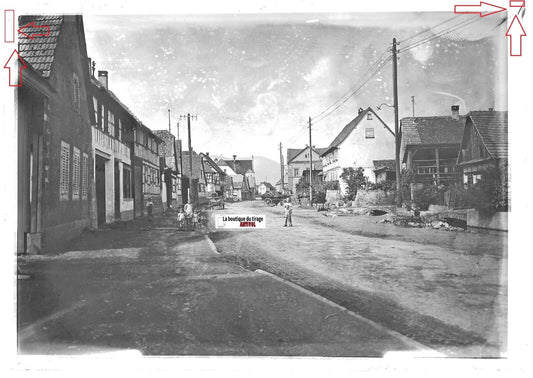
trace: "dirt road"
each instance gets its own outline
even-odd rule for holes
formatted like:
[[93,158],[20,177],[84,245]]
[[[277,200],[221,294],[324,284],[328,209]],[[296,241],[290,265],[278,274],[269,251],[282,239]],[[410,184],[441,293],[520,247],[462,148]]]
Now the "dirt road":
[[234,214],[266,215],[267,228],[263,230],[213,230],[209,235],[226,261],[236,262],[250,269],[261,268],[320,294],[354,311],[387,327],[450,355],[457,356],[498,356],[506,350],[507,284],[507,258],[505,236],[425,229],[404,229],[399,227],[374,223],[374,218],[364,216],[327,218],[313,211],[296,208],[293,215],[294,228],[284,228],[281,207],[271,208],[258,201],[231,204],[224,212]]

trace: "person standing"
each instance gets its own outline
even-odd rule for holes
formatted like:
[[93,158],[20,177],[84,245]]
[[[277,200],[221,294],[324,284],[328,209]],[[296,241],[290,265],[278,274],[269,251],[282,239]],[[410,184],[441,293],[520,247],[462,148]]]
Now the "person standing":
[[285,222],[284,227],[287,227],[287,223],[289,223],[289,227],[292,227],[292,212],[293,206],[291,202],[290,198],[287,198],[285,204],[284,203]]

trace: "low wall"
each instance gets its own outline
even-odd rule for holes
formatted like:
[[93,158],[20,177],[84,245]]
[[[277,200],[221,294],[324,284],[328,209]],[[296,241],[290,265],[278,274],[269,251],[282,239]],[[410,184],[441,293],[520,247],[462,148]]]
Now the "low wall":
[[504,231],[508,231],[508,212],[496,212],[492,217],[481,216],[477,210],[473,209],[469,209],[467,212],[467,228],[474,228],[490,230]]
[[353,205],[355,207],[381,206],[395,205],[395,191],[373,190],[358,190]]

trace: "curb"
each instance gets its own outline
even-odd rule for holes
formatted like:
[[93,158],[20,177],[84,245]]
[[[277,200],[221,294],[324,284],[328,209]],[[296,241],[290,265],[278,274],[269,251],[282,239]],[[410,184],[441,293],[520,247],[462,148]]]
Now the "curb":
[[212,252],[218,255],[220,254],[217,250],[217,249],[215,245],[211,239],[210,239],[208,235],[204,235],[204,237],[209,245]]
[[[389,329],[346,308],[332,301],[298,285],[269,272],[258,269],[253,272],[266,275],[293,288],[330,306],[334,307],[383,332],[402,341],[407,345],[417,350],[412,353],[412,357],[429,357],[433,358],[438,357],[446,357],[445,355],[404,335]],[[405,357],[408,352],[402,352]],[[396,353],[391,351],[390,353]]]

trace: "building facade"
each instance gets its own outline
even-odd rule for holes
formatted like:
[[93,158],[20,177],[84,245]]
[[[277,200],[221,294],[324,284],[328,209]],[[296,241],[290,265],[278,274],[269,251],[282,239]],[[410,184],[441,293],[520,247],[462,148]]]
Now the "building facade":
[[154,134],[158,136],[163,141],[159,147],[159,155],[162,162],[162,170],[161,168],[162,178],[161,195],[163,203],[163,207],[166,209],[170,207],[175,208],[182,205],[181,178],[179,163],[179,144],[174,135],[169,130],[154,130]]
[[296,187],[305,175],[307,181],[309,181],[309,175],[310,155],[311,153],[312,165],[312,171],[313,175],[312,178],[313,182],[321,181],[322,163],[320,156],[327,148],[313,148],[312,150],[307,146],[301,149],[287,149],[287,172],[288,188],[292,193],[296,193]]
[[353,167],[363,167],[365,176],[372,182],[375,182],[376,176],[374,172],[374,160],[383,160],[394,159],[395,147],[395,138],[394,134],[381,118],[376,114],[372,108],[368,107],[367,109],[359,109],[359,115],[346,125],[321,155],[323,171],[324,181],[339,181],[341,194],[344,194],[346,190],[346,185],[340,177],[344,168]]
[[17,252],[22,253],[47,253],[58,249],[67,241],[92,226],[93,213],[90,206],[93,194],[90,183],[93,171],[92,136],[88,90],[90,84],[88,59],[86,48],[82,16],[23,16],[19,18],[20,27],[31,22],[48,25],[51,29],[48,36],[31,39],[23,35],[19,35],[19,52],[28,68],[23,70],[22,85],[17,91],[18,177],[18,201]]
[[98,79],[93,76],[91,78],[90,92],[93,111],[91,115],[94,170],[94,178],[95,192],[93,208],[95,209],[98,226],[118,220],[130,220],[134,218],[134,208],[132,171],[131,150],[133,138],[133,131],[136,121],[135,117],[129,110],[116,96],[109,88],[109,79],[107,71],[98,71]]
[[456,164],[464,129],[465,117],[459,115],[459,106],[453,105],[451,116],[413,117],[407,117],[400,120],[401,136],[401,148],[400,157],[405,168],[412,170],[414,183],[417,187],[421,187],[425,184],[446,185],[459,182],[461,177],[460,169]]
[[133,146],[131,159],[133,170],[133,192],[135,216],[140,217],[144,216],[148,214],[147,204],[151,201],[153,204],[153,213],[160,213],[164,211],[161,196],[161,181],[159,151],[159,146],[163,141],[159,138],[146,126],[142,122],[138,122],[134,125],[133,136]]

